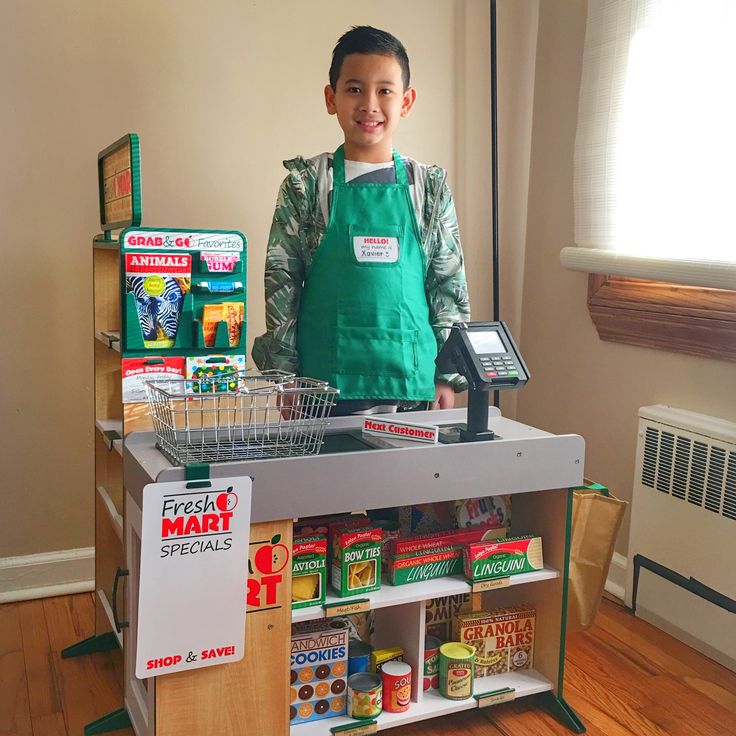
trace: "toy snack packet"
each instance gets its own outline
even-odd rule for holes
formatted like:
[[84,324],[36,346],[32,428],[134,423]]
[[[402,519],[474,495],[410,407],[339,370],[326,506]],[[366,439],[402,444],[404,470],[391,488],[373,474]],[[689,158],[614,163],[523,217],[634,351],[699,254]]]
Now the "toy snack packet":
[[155,349],[172,348],[174,345],[185,294],[191,291],[191,270],[192,258],[190,254],[182,253],[125,253],[126,293],[132,293],[135,299],[136,309],[145,347]]

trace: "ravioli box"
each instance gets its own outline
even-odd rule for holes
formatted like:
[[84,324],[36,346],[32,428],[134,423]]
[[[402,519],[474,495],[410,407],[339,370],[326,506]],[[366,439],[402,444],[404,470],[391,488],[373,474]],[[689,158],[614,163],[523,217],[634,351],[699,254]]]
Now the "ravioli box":
[[443,547],[413,554],[391,557],[388,564],[388,580],[393,585],[402,585],[460,573],[463,568],[463,547],[456,546],[454,547]]
[[292,625],[290,668],[290,724],[296,724],[345,714],[347,701],[348,628],[343,622],[320,619]]
[[294,538],[292,546],[292,609],[296,609],[323,604],[325,600],[326,584],[326,571],[327,541],[324,536],[316,535]]
[[484,541],[467,544],[464,550],[464,566],[466,578],[473,582],[489,580],[543,569],[542,541],[541,537],[529,535],[510,538],[493,542]]
[[344,597],[372,592],[380,588],[381,574],[381,552],[382,530],[370,524],[366,526],[352,526],[342,527],[334,531],[331,542],[332,556],[332,585],[337,595]]

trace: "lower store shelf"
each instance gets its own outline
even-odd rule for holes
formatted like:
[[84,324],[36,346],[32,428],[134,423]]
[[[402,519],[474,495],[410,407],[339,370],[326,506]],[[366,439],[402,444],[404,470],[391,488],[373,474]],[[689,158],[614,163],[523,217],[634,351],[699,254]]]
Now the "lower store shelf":
[[[435,689],[423,693],[422,702],[418,703],[413,702],[408,710],[402,713],[392,713],[384,712],[376,718],[378,731],[478,707],[478,702],[473,698],[457,701],[445,698]],[[475,679],[474,694],[478,695],[507,688],[515,689],[515,698],[523,697],[552,690],[553,686],[549,680],[535,670],[531,669]],[[328,736],[331,728],[348,724],[359,724],[356,720],[342,716],[291,726],[290,736]]]

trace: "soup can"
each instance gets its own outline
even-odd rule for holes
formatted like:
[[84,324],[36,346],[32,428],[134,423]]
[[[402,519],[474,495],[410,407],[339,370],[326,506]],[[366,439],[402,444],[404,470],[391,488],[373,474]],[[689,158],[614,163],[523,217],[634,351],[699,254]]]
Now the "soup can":
[[370,656],[373,649],[371,645],[357,639],[350,640],[348,650],[348,676],[356,673],[369,671],[370,667]]
[[411,681],[412,669],[408,663],[397,661],[388,661],[382,669],[383,710],[390,712],[403,712],[409,709],[411,698]]
[[439,648],[439,680],[440,692],[444,697],[454,700],[463,700],[471,697],[473,693],[475,647],[457,642],[448,642]]
[[442,643],[438,637],[432,636],[426,636],[424,649],[423,690],[436,689],[439,687],[439,649]]
[[382,681],[380,673],[361,672],[352,675],[347,679],[348,689],[347,712],[350,717],[358,719],[367,719],[374,718],[382,712]]

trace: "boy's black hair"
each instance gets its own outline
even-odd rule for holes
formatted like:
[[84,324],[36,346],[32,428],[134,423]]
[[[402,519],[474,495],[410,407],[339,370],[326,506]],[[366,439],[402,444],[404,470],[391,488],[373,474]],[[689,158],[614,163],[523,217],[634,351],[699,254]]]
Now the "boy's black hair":
[[356,53],[367,54],[377,54],[395,57],[401,67],[404,90],[410,86],[410,72],[408,55],[404,46],[396,37],[389,33],[370,26],[354,26],[339,39],[333,51],[332,60],[329,72],[329,80],[331,87],[335,89],[339,78],[344,58],[348,55]]

